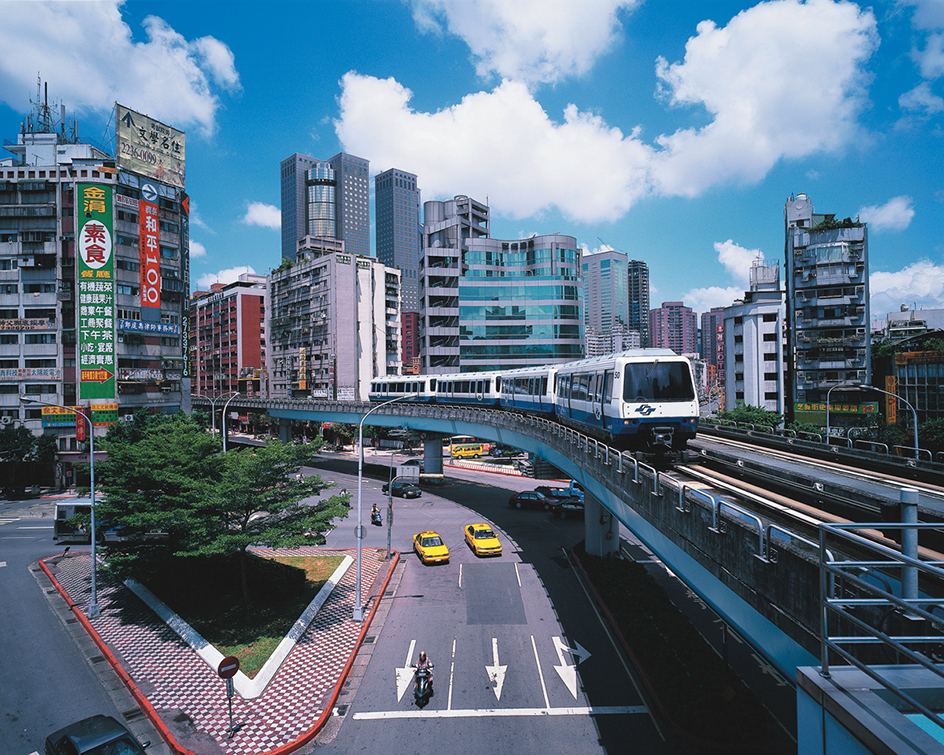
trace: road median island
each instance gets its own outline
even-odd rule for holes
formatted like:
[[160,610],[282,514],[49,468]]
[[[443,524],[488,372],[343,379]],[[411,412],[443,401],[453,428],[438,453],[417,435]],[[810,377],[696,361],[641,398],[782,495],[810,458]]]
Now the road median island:
[[677,734],[699,747],[728,752],[760,752],[775,734],[770,715],[756,696],[724,662],[642,566],[628,559],[588,556],[581,542],[571,552],[571,556],[639,674],[651,706]]

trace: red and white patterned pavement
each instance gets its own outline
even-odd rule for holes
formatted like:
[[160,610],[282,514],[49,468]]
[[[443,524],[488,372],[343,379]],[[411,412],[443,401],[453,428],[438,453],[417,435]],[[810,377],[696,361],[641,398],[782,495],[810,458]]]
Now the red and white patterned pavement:
[[[228,755],[256,755],[291,744],[313,728],[329,704],[344,668],[356,651],[363,624],[352,620],[356,571],[352,566],[345,574],[260,697],[244,701],[237,692],[233,698],[233,721],[241,727],[230,737],[225,681],[124,585],[106,573],[98,571],[98,599],[102,615],[89,622],[160,716],[168,722],[183,714],[190,718],[196,731],[211,736]],[[75,553],[49,569],[79,609],[87,607],[90,596],[90,553]],[[380,551],[364,550],[362,557],[362,582],[365,596],[383,564]],[[356,555],[354,550],[296,549],[253,549],[260,556],[283,555]]]

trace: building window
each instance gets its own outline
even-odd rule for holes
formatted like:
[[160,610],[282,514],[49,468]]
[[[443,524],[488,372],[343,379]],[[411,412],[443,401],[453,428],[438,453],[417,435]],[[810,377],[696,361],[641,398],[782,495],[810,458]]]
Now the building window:
[[0,345],[10,345],[19,343],[18,338],[18,334],[0,334]]
[[44,333],[36,334],[28,333],[25,337],[25,344],[56,344],[56,334],[52,333]]

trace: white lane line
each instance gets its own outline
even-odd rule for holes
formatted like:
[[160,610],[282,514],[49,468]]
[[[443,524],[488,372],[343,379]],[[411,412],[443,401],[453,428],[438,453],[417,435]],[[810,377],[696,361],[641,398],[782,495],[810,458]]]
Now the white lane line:
[[519,589],[522,587],[521,578],[518,566],[519,566],[518,562],[515,562],[514,566],[515,568],[516,576],[519,588]]
[[395,719],[502,717],[597,715],[628,714],[644,714],[648,712],[645,707],[641,706],[600,706],[549,708],[468,709],[464,710],[399,710],[355,713],[352,717],[356,720],[382,720]]
[[6,561],[2,561],[1,563],[0,561],[0,567],[5,567],[7,566],[7,562]]
[[462,586],[462,582],[463,566],[460,562],[458,573],[458,586],[461,590]]
[[531,640],[540,681],[545,702],[545,708],[549,709],[550,708],[548,695],[544,678],[539,659],[535,640],[533,635],[531,635]]
[[452,649],[452,658],[450,670],[450,676],[447,700],[447,710],[451,710],[454,676],[455,657],[457,638],[454,637]]
[[53,525],[49,525],[45,526],[20,526],[15,529],[21,530],[42,529],[53,529]]
[[414,638],[410,643],[406,659],[404,665],[406,667],[410,667],[413,654],[415,647],[416,641]]

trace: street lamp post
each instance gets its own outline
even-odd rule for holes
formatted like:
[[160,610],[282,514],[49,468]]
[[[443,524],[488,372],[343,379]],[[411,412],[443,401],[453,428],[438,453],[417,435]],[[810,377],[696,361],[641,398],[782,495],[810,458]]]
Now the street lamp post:
[[865,390],[872,390],[894,398],[903,403],[910,409],[913,415],[914,429],[913,435],[915,454],[915,458],[917,461],[919,452],[918,431],[918,420],[916,410],[908,401],[897,394],[866,384],[855,382],[850,383],[844,383],[833,386],[827,392],[827,444],[829,433],[829,394],[834,388],[841,387],[853,387]]
[[223,440],[223,452],[225,455],[227,448],[227,432],[226,413],[230,402],[235,398],[241,395],[238,391],[232,395],[224,405],[223,413],[221,419],[221,429]]
[[851,382],[847,382],[834,385],[829,388],[827,392],[826,411],[826,442],[829,446],[830,430],[830,395],[832,391],[837,388],[844,387],[850,388],[853,387],[858,387],[861,383]]
[[[230,392],[224,392],[223,394],[214,398],[204,397],[209,399],[211,403],[211,434],[216,434],[215,409],[215,401],[224,398]],[[196,395],[199,397],[199,394],[193,394]]]
[[88,423],[89,432],[91,503],[90,507],[91,517],[91,596],[88,611],[88,618],[98,618],[101,613],[97,598],[96,520],[95,515],[96,503],[94,465],[95,460],[94,439],[94,427],[92,423],[90,408],[87,413],[65,406],[41,401],[24,396],[19,396],[21,403],[41,405],[60,408],[74,413]]
[[356,562],[356,574],[355,605],[352,617],[354,621],[363,621],[363,606],[361,598],[362,578],[362,541],[364,531],[362,521],[362,489],[364,452],[363,447],[363,425],[368,416],[377,410],[392,403],[415,398],[415,394],[406,394],[376,405],[367,411],[358,426],[358,445],[359,449],[358,468],[357,513],[357,524],[355,532],[357,541]]

